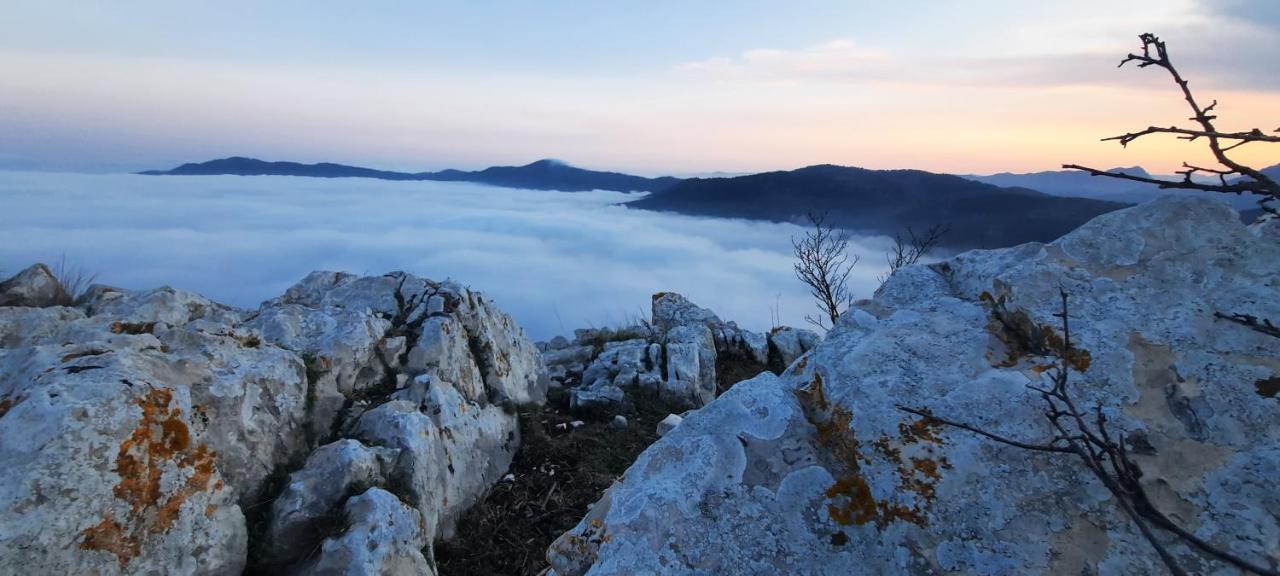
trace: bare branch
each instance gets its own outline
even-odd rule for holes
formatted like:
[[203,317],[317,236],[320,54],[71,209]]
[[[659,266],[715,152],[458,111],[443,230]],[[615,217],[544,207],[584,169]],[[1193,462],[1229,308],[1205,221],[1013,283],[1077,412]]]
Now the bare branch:
[[[1118,506],[1132,521],[1172,574],[1179,575],[1187,573],[1152,530],[1152,526],[1167,532],[1192,549],[1246,572],[1270,576],[1279,575],[1275,570],[1246,560],[1202,539],[1179,525],[1158,509],[1147,494],[1141,480],[1143,473],[1138,464],[1132,460],[1124,436],[1112,434],[1102,405],[1094,405],[1091,418],[1086,417],[1089,411],[1079,408],[1071,392],[1069,375],[1073,365],[1069,358],[1072,348],[1067,292],[1060,289],[1061,309],[1055,316],[1061,320],[1062,346],[1048,349],[1057,359],[1051,377],[1053,385],[1047,388],[1028,385],[1029,389],[1038,392],[1045,403],[1043,415],[1056,433],[1048,444],[1037,444],[1013,440],[974,426],[939,417],[927,410],[897,406],[899,410],[923,417],[930,421],[965,430],[1000,443],[1033,451],[1075,454],[1079,460],[1113,496]],[[1227,316],[1218,313],[1217,316],[1253,327],[1261,326],[1268,330],[1277,330],[1270,322],[1243,315]],[[998,304],[992,301],[993,315],[998,309]],[[1021,347],[1030,350],[1036,347],[1029,344]]]
[[848,286],[848,277],[860,259],[856,255],[850,258],[847,251],[849,237],[847,233],[827,224],[825,215],[811,213],[807,216],[812,228],[800,238],[792,238],[793,250],[798,261],[793,265],[797,277],[810,288],[811,295],[815,298],[821,316],[807,316],[806,320],[824,329],[835,324],[840,315],[853,302],[853,295]]
[[[1262,196],[1259,205],[1265,215],[1280,215],[1280,211],[1273,204],[1280,203],[1280,184],[1263,172],[1239,162],[1228,156],[1227,152],[1249,143],[1280,143],[1280,136],[1270,135],[1256,128],[1247,131],[1227,132],[1218,130],[1214,123],[1218,116],[1213,113],[1219,103],[1215,100],[1205,107],[1199,103],[1189,87],[1189,82],[1182,77],[1170,60],[1166,44],[1153,34],[1146,33],[1139,36],[1142,43],[1142,53],[1129,53],[1120,63],[1120,67],[1133,61],[1139,68],[1154,66],[1164,69],[1172,78],[1193,114],[1190,118],[1199,128],[1167,127],[1150,126],[1143,130],[1102,139],[1106,141],[1117,141],[1123,146],[1150,134],[1172,134],[1182,140],[1193,141],[1203,138],[1214,158],[1224,169],[1215,169],[1186,165],[1179,182],[1110,172],[1073,164],[1065,164],[1064,168],[1085,171],[1093,175],[1154,184],[1163,189],[1183,189],[1236,194],[1250,193]],[[1194,181],[1193,175],[1217,175],[1217,184]],[[1229,181],[1227,176],[1239,176]]]
[[1216,185],[1184,180],[1179,181],[1158,179],[1102,170],[1074,164],[1063,164],[1062,168],[1079,170],[1087,172],[1094,176],[1100,176],[1146,183],[1157,185],[1160,189],[1184,189],[1239,194],[1249,193],[1265,195],[1270,192],[1258,182],[1243,180],[1225,185]]
[[1219,312],[1215,312],[1214,316],[1218,318],[1233,322],[1247,327],[1261,333],[1274,337],[1280,338],[1280,328],[1273,324],[1270,319],[1260,319],[1251,315],[1235,313],[1229,315]]
[[895,243],[893,248],[886,252],[886,259],[889,269],[885,275],[878,277],[882,284],[891,274],[904,267],[914,265],[924,256],[939,245],[944,235],[950,231],[949,227],[941,224],[934,224],[922,233],[918,235],[912,227],[907,227],[905,236],[900,232],[895,235]]
[[969,431],[1000,443],[1027,450],[1060,453],[1074,453],[1073,449],[1049,444],[1030,444],[1005,437],[968,425],[936,416],[927,410],[896,405],[898,410],[920,416],[930,423],[939,423]]
[[1151,126],[1143,130],[1100,139],[1104,141],[1117,141],[1123,146],[1146,135],[1161,133],[1176,134],[1182,139],[1193,141],[1201,137],[1214,137],[1224,140],[1239,140],[1243,143],[1256,142],[1280,143],[1280,136],[1271,136],[1256,128],[1246,132],[1213,132],[1175,127],[1161,127]]

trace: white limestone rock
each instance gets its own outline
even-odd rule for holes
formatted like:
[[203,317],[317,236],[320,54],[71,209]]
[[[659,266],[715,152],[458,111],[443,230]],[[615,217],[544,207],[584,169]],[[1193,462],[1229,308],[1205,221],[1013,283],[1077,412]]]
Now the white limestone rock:
[[173,326],[181,326],[193,321],[201,319],[220,324],[234,325],[243,318],[244,312],[230,306],[215,302],[198,294],[168,287],[164,287],[148,290],[134,291],[94,285],[77,305],[85,310],[87,315],[105,317],[124,324],[141,325],[152,323],[161,323]]
[[660,436],[664,436],[673,429],[681,424],[683,417],[676,414],[669,414],[656,425],[656,433]]
[[314,549],[314,543],[320,540],[327,521],[349,496],[365,492],[368,488],[384,485],[386,476],[397,454],[394,450],[368,447],[355,440],[344,439],[321,447],[311,453],[302,469],[292,473],[284,490],[272,503],[272,509],[263,552],[271,562],[280,565],[288,565],[301,559]]
[[141,573],[206,574],[238,573],[244,567],[247,536],[235,489],[229,485],[218,462],[222,455],[211,447],[213,439],[192,395],[193,377],[159,351],[123,348],[80,356],[96,350],[53,345],[0,349],[0,510],[0,569],[35,573],[78,573],[123,574]]
[[421,575],[434,576],[434,570],[421,551],[429,542],[423,530],[423,521],[417,510],[405,504],[393,494],[379,488],[373,488],[360,495],[347,500],[344,511],[349,527],[341,534],[324,541],[317,560],[299,572],[309,574],[331,576],[376,575]]
[[[1103,486],[1071,456],[1029,452],[915,418],[895,408],[907,404],[1033,443],[1051,438],[1040,399],[1025,387],[1040,380],[1041,357],[1009,357],[982,293],[1006,297],[1010,310],[1024,310],[1037,325],[1058,327],[1059,286],[1069,292],[1073,340],[1092,355],[1087,371],[1071,374],[1080,403],[1102,406],[1113,431],[1139,436],[1152,449],[1134,454],[1154,503],[1199,536],[1264,566],[1280,564],[1280,499],[1274,498],[1275,471],[1280,467],[1280,402],[1257,383],[1280,376],[1280,340],[1214,317],[1215,310],[1280,319],[1280,248],[1273,225],[1246,229],[1227,208],[1207,199],[1169,198],[1101,216],[1055,243],[967,253],[934,265],[903,268],[779,378],[766,374],[734,387],[649,447],[579,525],[559,539],[547,553],[557,574],[910,574],[951,572],[977,574],[1150,574],[1164,571],[1159,559]],[[1166,538],[1170,551],[1196,572],[1230,572]]]
[[392,400],[364,413],[353,427],[352,436],[371,446],[378,446],[399,451],[388,479],[406,492],[399,494],[415,506],[424,518],[424,531],[429,541],[451,538],[457,520],[485,491],[505,473],[519,444],[519,431],[515,415],[496,405],[484,405],[466,399],[447,382],[419,377],[407,388],[392,395]]
[[[450,530],[457,517],[505,471],[519,439],[514,413],[506,405],[540,399],[545,388],[541,358],[520,329],[478,295],[451,283],[437,283],[401,274],[364,278],[334,273],[316,273],[251,314],[170,287],[138,292],[94,286],[76,307],[0,307],[0,485],[0,572],[17,565],[36,573],[140,573],[237,574],[246,566],[247,532],[242,508],[263,502],[269,478],[301,463],[315,443],[342,431],[333,416],[348,411],[369,445],[344,440],[318,450],[277,503],[273,539],[285,543],[276,560],[296,555],[303,540],[315,548],[314,519],[360,509],[347,495],[368,485],[407,486],[406,495],[432,522],[415,521],[414,551]],[[453,357],[437,357],[433,372],[410,381],[403,361],[429,321],[450,324],[467,335]],[[354,515],[355,530],[375,535],[395,533],[401,514],[386,506]],[[416,559],[396,545],[389,554],[372,551],[345,566],[415,567]],[[331,544],[322,568],[340,565],[342,542]]]
[[[797,359],[815,346],[822,339],[815,333],[808,330],[785,327],[780,327],[771,331],[768,335],[768,344],[776,357],[776,364],[783,369],[790,366]],[[849,315],[857,314],[856,309],[847,313]]]

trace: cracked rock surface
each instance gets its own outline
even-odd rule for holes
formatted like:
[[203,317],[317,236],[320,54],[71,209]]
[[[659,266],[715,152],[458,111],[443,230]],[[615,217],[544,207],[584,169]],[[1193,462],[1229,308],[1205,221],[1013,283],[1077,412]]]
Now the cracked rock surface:
[[[1246,228],[1232,211],[1208,199],[1168,198],[1099,217],[1053,243],[965,253],[934,265],[902,268],[870,300],[859,302],[821,342],[778,377],[767,373],[735,386],[679,424],[646,450],[580,523],[554,543],[547,554],[558,576],[633,574],[1151,574],[1165,571],[1159,559],[1103,486],[1070,455],[1028,452],[898,411],[897,405],[913,406],[1020,440],[1046,443],[1052,436],[1039,398],[1026,387],[1041,382],[1046,358],[1018,350],[993,316],[990,302],[1000,300],[1038,327],[1058,327],[1059,288],[1070,293],[1070,319],[1075,345],[1090,352],[1086,370],[1070,374],[1081,403],[1101,407],[1112,428],[1130,437],[1145,488],[1159,508],[1200,537],[1261,565],[1280,565],[1280,500],[1274,485],[1280,466],[1280,402],[1271,383],[1280,375],[1280,340],[1215,316],[1215,311],[1280,319],[1280,228],[1274,223]],[[1233,573],[1167,538],[1169,550],[1193,573]]]
[[256,310],[238,310],[172,287],[137,292],[95,285],[71,307],[49,306],[47,268],[37,265],[2,284],[7,304],[0,306],[0,505],[0,572],[127,574],[235,574],[247,568],[334,574],[432,573],[431,542],[449,535],[457,516],[503,474],[519,441],[513,406],[544,401],[547,381],[540,354],[516,324],[482,296],[453,282],[436,282],[401,273],[370,277],[318,271]]

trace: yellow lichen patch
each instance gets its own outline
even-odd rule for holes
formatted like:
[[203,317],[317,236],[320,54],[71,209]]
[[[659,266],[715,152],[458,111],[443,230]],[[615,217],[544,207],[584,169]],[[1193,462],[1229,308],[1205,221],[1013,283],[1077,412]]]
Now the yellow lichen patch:
[[[121,521],[109,514],[99,524],[84,531],[80,548],[105,551],[116,555],[123,567],[140,552],[142,540],[148,535],[167,532],[181,515],[182,505],[194,495],[207,490],[215,472],[214,455],[205,444],[193,445],[191,431],[182,418],[182,409],[170,407],[172,391],[161,388],[154,388],[136,402],[142,410],[142,418],[133,432],[120,446],[116,456],[115,471],[121,478],[113,489],[114,496],[128,505],[129,510]],[[177,488],[166,495],[160,485],[166,472],[184,477]],[[206,515],[211,515],[212,505],[205,508]],[[221,489],[220,480],[214,488]]]
[[[900,423],[896,440],[883,436],[871,444],[876,455],[896,473],[900,495],[913,494],[914,503],[897,497],[877,500],[862,467],[873,463],[871,455],[863,452],[852,427],[852,413],[844,407],[834,406],[826,395],[822,377],[816,373],[808,388],[796,391],[806,418],[815,427],[817,441],[844,470],[824,495],[833,501],[827,504],[828,516],[841,525],[876,523],[880,528],[897,521],[908,522],[922,527],[928,525],[927,510],[934,500],[937,482],[941,479],[940,470],[951,468],[945,457],[934,455],[934,450],[944,443],[939,434],[941,424],[931,419]],[[915,454],[904,461],[904,448]]]
[[[1007,368],[1017,365],[1022,358],[1050,356],[1064,359],[1069,367],[1079,372],[1087,371],[1091,364],[1090,351],[1073,346],[1068,346],[1063,336],[1059,335],[1051,326],[1037,324],[1024,309],[1008,310],[1005,296],[995,297],[984,291],[979,298],[991,311],[987,329],[1003,347],[1005,358],[992,363],[997,367]],[[1045,371],[1049,366],[1037,365],[1031,369],[1037,372]]]

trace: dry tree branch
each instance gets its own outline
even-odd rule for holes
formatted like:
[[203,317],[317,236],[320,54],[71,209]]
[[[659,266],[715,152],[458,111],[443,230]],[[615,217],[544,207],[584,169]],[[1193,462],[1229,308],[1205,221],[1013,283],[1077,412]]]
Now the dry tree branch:
[[1054,431],[1054,437],[1047,443],[1025,442],[1002,436],[974,426],[935,416],[931,411],[898,405],[897,410],[923,417],[927,421],[962,429],[1003,444],[1032,451],[1075,454],[1080,461],[1107,489],[1115,498],[1117,504],[1133,522],[1172,574],[1183,576],[1186,572],[1152,530],[1153,526],[1171,534],[1190,548],[1246,572],[1268,576],[1280,576],[1277,571],[1244,559],[1202,539],[1179,525],[1158,509],[1147,494],[1141,480],[1143,473],[1139,465],[1131,459],[1128,444],[1123,435],[1112,434],[1101,405],[1096,405],[1092,411],[1082,409],[1075,400],[1069,377],[1073,347],[1069,319],[1068,294],[1060,288],[1061,310],[1055,316],[1062,320],[1062,347],[1049,349],[1056,360],[1050,376],[1053,386],[1046,388],[1028,385],[1028,389],[1038,392],[1045,404],[1043,415]]
[[1276,326],[1270,319],[1256,317],[1251,315],[1235,313],[1229,315],[1218,312],[1214,312],[1215,317],[1242,325],[1261,333],[1274,337],[1280,338],[1280,327]]
[[824,329],[835,324],[840,315],[853,301],[853,295],[847,284],[848,277],[859,260],[858,256],[849,257],[847,250],[849,238],[847,233],[826,223],[826,215],[809,213],[807,217],[812,227],[802,238],[792,238],[793,250],[798,261],[793,265],[797,277],[808,286],[822,316],[806,316],[806,320],[820,328]]
[[889,268],[886,274],[877,279],[882,283],[887,280],[889,276],[901,268],[915,264],[925,255],[939,245],[944,235],[950,231],[949,227],[942,224],[934,224],[919,235],[912,227],[907,227],[905,238],[900,231],[894,236],[895,243],[893,248],[886,252],[885,257]]
[[[1184,177],[1179,181],[1144,177],[1106,171],[1075,164],[1064,164],[1063,168],[1085,171],[1094,176],[1101,176],[1154,184],[1163,189],[1185,189],[1234,194],[1250,193],[1260,195],[1259,205],[1265,215],[1280,216],[1280,209],[1272,203],[1280,203],[1280,184],[1263,172],[1232,159],[1226,152],[1250,143],[1280,143],[1280,136],[1270,135],[1257,128],[1245,131],[1229,132],[1219,131],[1213,122],[1218,118],[1213,112],[1219,102],[1215,100],[1203,107],[1190,90],[1188,81],[1182,77],[1170,60],[1166,44],[1153,34],[1145,33],[1139,36],[1142,43],[1142,54],[1129,53],[1120,63],[1120,67],[1133,61],[1140,68],[1154,66],[1165,69],[1178,86],[1193,115],[1189,119],[1197,124],[1199,128],[1163,127],[1151,126],[1143,130],[1106,138],[1102,141],[1117,141],[1123,146],[1150,134],[1174,134],[1180,139],[1191,141],[1204,138],[1215,160],[1226,169],[1212,169],[1183,164],[1185,170],[1177,172]],[[1199,175],[1217,176],[1218,184],[1197,182],[1193,177]]]

